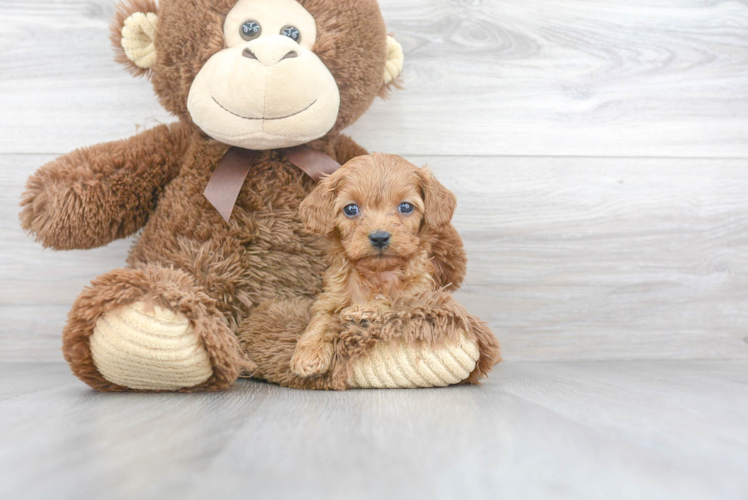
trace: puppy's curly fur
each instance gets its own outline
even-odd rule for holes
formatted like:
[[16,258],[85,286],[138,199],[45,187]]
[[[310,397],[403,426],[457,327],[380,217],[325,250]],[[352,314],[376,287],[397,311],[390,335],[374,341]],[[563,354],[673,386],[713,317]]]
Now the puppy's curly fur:
[[353,159],[336,172],[322,181],[300,206],[300,215],[308,231],[327,236],[330,243],[330,266],[324,275],[324,290],[312,306],[310,323],[299,340],[290,363],[292,372],[298,376],[307,378],[327,374],[337,353],[352,354],[373,342],[390,340],[400,336],[410,342],[437,346],[446,340],[457,341],[462,332],[478,341],[481,357],[468,382],[475,383],[500,360],[498,341],[486,325],[468,314],[434,278],[435,269],[430,257],[436,236],[451,220],[456,204],[456,197],[433,177],[428,169],[416,167],[402,158],[393,155],[376,154]]

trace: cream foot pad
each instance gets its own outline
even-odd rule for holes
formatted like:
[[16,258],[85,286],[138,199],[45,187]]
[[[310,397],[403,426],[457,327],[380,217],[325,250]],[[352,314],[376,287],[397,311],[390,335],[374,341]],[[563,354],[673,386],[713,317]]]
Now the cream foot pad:
[[400,343],[394,345],[387,343],[379,343],[364,357],[353,364],[353,373],[347,382],[349,388],[396,388],[441,387],[458,383],[468,378],[479,358],[479,350],[476,342],[469,339],[463,333],[459,342],[438,349],[430,350],[415,349]]
[[172,390],[195,386],[209,379],[213,372],[208,354],[185,316],[157,306],[147,311],[142,303],[138,302],[105,313],[97,322],[90,343],[94,363],[104,378],[113,383],[133,389],[156,390]]

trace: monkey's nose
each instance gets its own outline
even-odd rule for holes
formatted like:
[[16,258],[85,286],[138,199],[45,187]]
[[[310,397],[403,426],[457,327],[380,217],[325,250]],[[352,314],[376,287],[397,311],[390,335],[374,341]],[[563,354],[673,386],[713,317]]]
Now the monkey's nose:
[[290,50],[283,55],[279,58],[277,58],[277,54],[264,54],[265,57],[259,58],[255,52],[249,48],[245,48],[242,53],[242,56],[251,59],[257,60],[266,66],[276,64],[281,61],[286,59],[298,57],[298,53],[294,50]]
[[391,234],[385,231],[376,231],[369,234],[369,238],[372,245],[376,248],[381,250],[388,246],[390,242]]

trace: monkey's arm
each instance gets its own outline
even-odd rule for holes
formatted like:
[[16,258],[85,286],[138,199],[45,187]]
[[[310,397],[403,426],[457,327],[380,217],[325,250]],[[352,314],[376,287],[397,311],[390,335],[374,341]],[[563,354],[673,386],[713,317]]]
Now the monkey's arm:
[[169,125],[162,125],[127,139],[76,150],[45,165],[28,179],[21,203],[22,209],[20,217],[23,228],[34,235],[43,246],[61,250],[94,248],[134,233],[144,225],[164,188],[178,173],[181,160],[189,143],[189,127],[179,122]]

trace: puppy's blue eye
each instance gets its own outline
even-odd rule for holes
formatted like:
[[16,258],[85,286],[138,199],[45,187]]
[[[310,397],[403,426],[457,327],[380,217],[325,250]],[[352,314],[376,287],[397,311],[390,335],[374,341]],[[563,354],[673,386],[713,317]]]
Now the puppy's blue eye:
[[411,204],[406,202],[404,202],[399,205],[398,210],[400,213],[405,214],[410,214],[413,212],[414,208],[415,207]]
[[355,204],[350,204],[343,208],[343,211],[346,216],[350,218],[356,217],[359,213],[359,207]]

